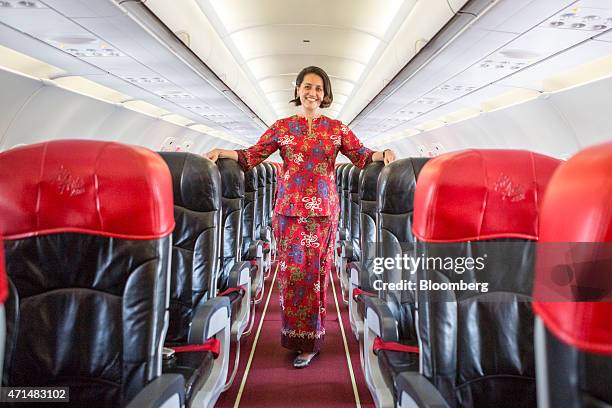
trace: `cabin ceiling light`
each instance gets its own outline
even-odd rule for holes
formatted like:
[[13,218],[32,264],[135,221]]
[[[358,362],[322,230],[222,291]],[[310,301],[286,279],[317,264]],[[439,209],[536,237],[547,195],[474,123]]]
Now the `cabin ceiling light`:
[[541,58],[541,54],[529,50],[517,49],[506,49],[508,50],[503,50],[498,53],[502,56],[510,59],[527,60],[533,60]]
[[81,36],[57,36],[50,39],[58,43],[67,44],[88,44],[93,43],[97,41],[97,39],[93,37]]

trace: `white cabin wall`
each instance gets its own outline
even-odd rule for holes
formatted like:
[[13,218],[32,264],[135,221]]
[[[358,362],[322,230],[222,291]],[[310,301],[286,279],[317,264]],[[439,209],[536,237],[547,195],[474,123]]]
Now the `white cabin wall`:
[[606,141],[612,140],[612,105],[611,101],[612,91],[612,77],[602,80],[593,82],[589,84],[551,95],[549,101],[562,115],[566,123],[573,131],[580,144],[581,148]]
[[175,145],[194,153],[201,153],[212,147],[218,147],[234,149],[242,147],[230,142],[157,118],[131,110],[121,105],[103,101],[62,88],[47,80],[41,80],[0,69],[0,106],[4,106],[0,113],[0,152],[20,144],[29,144],[48,140],[72,138],[85,139],[108,140],[143,146],[153,150],[160,150],[164,142],[169,138],[176,139]]
[[502,148],[525,149],[564,159],[581,149],[602,142],[612,140],[612,106],[609,99],[612,94],[612,76],[588,84],[553,93],[545,93],[534,99],[491,112],[484,112],[472,118],[459,122],[450,124],[393,142],[382,144],[380,148],[393,148],[401,157],[420,156],[434,156],[445,152],[470,148]]

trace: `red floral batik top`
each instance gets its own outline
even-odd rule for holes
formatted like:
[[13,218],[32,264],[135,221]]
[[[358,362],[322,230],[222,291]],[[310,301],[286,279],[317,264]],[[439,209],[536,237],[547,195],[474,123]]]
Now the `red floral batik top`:
[[319,216],[330,216],[339,211],[334,168],[337,153],[341,152],[361,169],[372,161],[373,151],[365,147],[350,129],[340,121],[323,116],[312,120],[312,133],[308,132],[308,119],[296,115],[277,121],[265,132],[257,143],[248,149],[237,150],[239,163],[243,170],[247,171],[259,164],[279,148],[283,163],[283,176],[278,178],[276,212],[288,216],[306,217]]

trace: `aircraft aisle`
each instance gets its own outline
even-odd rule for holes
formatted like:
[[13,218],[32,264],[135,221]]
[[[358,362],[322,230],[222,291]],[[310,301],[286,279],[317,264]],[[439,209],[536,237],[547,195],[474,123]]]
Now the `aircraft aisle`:
[[[359,364],[358,345],[350,330],[348,310],[340,295],[340,284],[334,271],[334,286],[330,283],[327,302],[328,316],[326,324],[326,340],[320,355],[315,358],[310,367],[298,370],[292,367],[294,353],[280,346],[280,309],[278,288],[274,273],[266,280],[266,294],[263,301],[257,307],[257,319],[252,334],[242,340],[240,367],[232,387],[219,398],[216,407],[224,408],[229,407],[326,407],[375,407]],[[336,291],[336,296],[350,355],[355,382],[355,389],[352,383],[334,297],[333,287]],[[253,341],[257,341],[255,351],[245,379],[245,371],[253,346]],[[261,317],[267,303],[260,331]],[[271,296],[268,288],[273,284]],[[277,271],[274,264],[273,271]]]

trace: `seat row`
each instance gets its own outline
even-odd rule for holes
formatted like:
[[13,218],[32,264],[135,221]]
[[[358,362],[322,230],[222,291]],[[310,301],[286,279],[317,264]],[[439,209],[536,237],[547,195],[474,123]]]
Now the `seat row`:
[[[506,150],[471,150],[449,153],[433,159],[401,159],[384,168],[376,162],[361,170],[345,164],[336,168],[338,190],[344,202],[336,262],[349,307],[351,326],[360,345],[361,361],[367,384],[378,407],[452,407],[515,406],[568,407],[607,406],[612,400],[609,384],[612,379],[612,286],[610,282],[612,222],[608,203],[612,197],[612,143],[584,150],[564,164],[552,158],[530,152]],[[584,303],[586,291],[595,301]]]
[[[70,140],[26,146],[0,153],[0,209],[6,272],[9,290],[5,304],[6,328],[3,386],[69,387],[70,406],[213,406],[221,393],[230,386],[237,369],[241,338],[249,333],[254,322],[256,305],[261,299],[274,248],[270,219],[277,166],[265,163],[245,174],[233,160],[219,160],[217,164],[191,153],[155,153],[141,148],[108,142]],[[233,374],[229,375],[230,347],[235,350]]]

